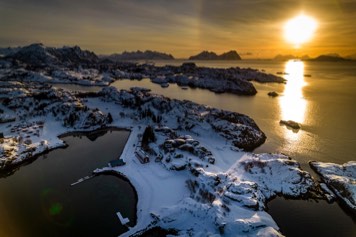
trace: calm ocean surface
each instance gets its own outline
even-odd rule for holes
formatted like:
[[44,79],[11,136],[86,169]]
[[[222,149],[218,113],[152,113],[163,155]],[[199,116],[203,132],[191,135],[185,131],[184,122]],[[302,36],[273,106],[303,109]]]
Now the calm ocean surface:
[[[263,60],[243,60],[236,62],[208,61],[196,63],[200,66],[226,68],[230,67],[255,68],[269,73],[284,72],[289,73],[284,78],[288,80],[286,84],[266,83],[267,84],[253,83],[258,91],[257,96],[238,96],[231,94],[216,94],[207,90],[195,89],[182,90],[179,86],[172,84],[167,88],[162,88],[146,79],[139,81],[122,80],[114,82],[112,85],[120,89],[128,89],[133,86],[140,86],[152,89],[153,93],[161,94],[171,98],[185,99],[223,109],[234,111],[248,115],[256,121],[258,125],[267,135],[267,142],[254,152],[282,152],[296,159],[306,167],[309,160],[315,160],[328,162],[343,163],[355,159],[356,151],[353,149],[356,143],[356,126],[354,126],[354,119],[356,115],[356,62],[331,63],[327,62],[297,62],[291,61],[287,62]],[[294,120],[302,125],[302,130],[294,131],[278,124],[281,119],[286,120]],[[156,65],[170,64],[179,66],[183,61],[176,61],[159,61]],[[266,94],[270,91],[275,91],[279,93],[280,97],[272,98]],[[312,77],[303,77],[308,74]]]
[[89,134],[79,134],[75,136],[69,136],[62,138],[69,146],[64,149],[57,149],[46,155],[41,156],[28,165],[22,166],[11,176],[0,178],[0,237],[59,237],[64,236],[68,237],[81,236],[108,236],[115,237],[127,231],[127,227],[122,226],[116,214],[119,210],[124,217],[128,217],[132,221],[128,224],[133,227],[136,223],[136,206],[137,202],[135,191],[127,181],[112,175],[100,175],[74,186],[69,185],[81,178],[91,174],[94,169],[107,166],[108,161],[116,159],[121,154],[129,135],[129,131],[104,131]]
[[[112,85],[120,89],[128,89],[134,86],[139,86],[151,89],[153,93],[161,94],[170,98],[190,100],[199,103],[248,115],[256,121],[258,125],[267,135],[267,142],[255,150],[256,153],[269,152],[282,152],[299,161],[304,169],[311,172],[317,178],[308,165],[308,161],[313,160],[337,163],[341,164],[356,159],[356,152],[354,148],[356,144],[356,127],[354,123],[356,115],[356,62],[309,62],[291,61],[287,62],[264,60],[244,60],[236,62],[216,61],[207,61],[195,62],[199,66],[226,68],[230,67],[253,68],[274,74],[278,72],[285,72],[284,78],[288,80],[286,84],[266,83],[268,84],[253,83],[259,92],[254,96],[238,96],[231,94],[216,94],[207,90],[193,89],[182,90],[179,86],[172,84],[167,88],[162,88],[146,79],[140,81],[130,80],[115,81]],[[278,197],[268,203],[269,212],[280,227],[283,234],[287,236],[356,236],[356,217],[351,215],[348,211],[337,203],[329,204],[325,201],[303,200],[288,200]],[[279,124],[280,119],[287,120],[294,120],[302,125],[302,130],[294,131]],[[154,62],[157,66],[169,64],[174,65],[181,65],[184,61],[177,60],[173,61],[160,61]],[[61,85],[60,87],[75,90],[87,90],[83,86]],[[273,98],[266,95],[271,91],[277,91],[281,96]]]
[[[284,78],[288,80],[286,84],[266,83],[268,84],[254,83],[258,91],[257,96],[238,96],[230,94],[216,94],[207,90],[193,89],[182,90],[179,86],[172,84],[167,88],[162,88],[146,79],[139,81],[121,80],[111,84],[119,89],[128,89],[133,86],[139,86],[150,88],[153,93],[161,94],[171,98],[190,100],[199,103],[248,115],[254,119],[267,136],[267,142],[255,150],[256,153],[269,152],[282,152],[299,161],[304,169],[312,173],[317,178],[315,174],[308,165],[308,161],[313,160],[337,163],[341,164],[356,159],[356,127],[354,123],[356,115],[356,62],[307,62],[293,61],[285,62],[261,60],[244,60],[237,62],[207,61],[195,63],[200,66],[226,68],[230,67],[253,68],[274,74],[278,72],[285,72]],[[332,236],[345,237],[356,236],[356,217],[351,214],[343,207],[337,203],[329,204],[325,201],[303,200],[288,200],[278,197],[268,203],[269,212],[280,227],[283,234],[287,236]],[[302,130],[294,131],[279,124],[280,119],[287,120],[294,120],[302,125]],[[156,65],[181,65],[182,61],[168,61],[156,62]],[[273,98],[266,95],[271,91],[277,91],[281,96]]]

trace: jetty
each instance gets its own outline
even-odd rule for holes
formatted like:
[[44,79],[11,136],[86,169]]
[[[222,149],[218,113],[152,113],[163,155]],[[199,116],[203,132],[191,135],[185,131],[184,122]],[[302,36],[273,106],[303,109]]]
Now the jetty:
[[89,175],[91,176],[86,176],[82,178],[81,178],[77,181],[71,184],[70,186],[73,186],[85,181],[90,179],[94,177],[96,175]]
[[123,218],[123,217],[120,212],[118,212],[116,213],[121,223],[121,224],[126,226],[130,221],[129,218]]

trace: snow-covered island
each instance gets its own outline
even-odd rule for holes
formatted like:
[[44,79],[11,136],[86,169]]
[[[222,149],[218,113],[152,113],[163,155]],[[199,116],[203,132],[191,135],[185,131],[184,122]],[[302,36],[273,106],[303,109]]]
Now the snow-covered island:
[[341,165],[332,163],[325,163],[321,162],[311,161],[309,164],[321,177],[327,186],[352,210],[355,215],[356,213],[356,161],[351,161]]
[[[86,72],[101,76],[104,71],[111,79],[114,73],[123,78],[132,73],[144,74],[138,69],[147,67],[145,74],[152,71],[151,76],[165,69],[174,68],[169,66],[159,68],[147,65],[121,64],[128,72],[118,69],[109,69],[100,64],[68,60],[58,64],[46,48],[41,55],[52,58],[48,65],[41,60],[37,66],[7,58],[3,67],[0,71],[1,92],[0,116],[4,118],[0,124],[0,168],[6,175],[16,171],[20,164],[52,149],[66,146],[59,136],[68,132],[89,131],[113,127],[130,129],[131,133],[121,157],[125,165],[114,167],[99,167],[93,173],[114,172],[127,178],[135,188],[138,196],[137,211],[137,224],[127,232],[125,236],[143,232],[155,227],[166,229],[174,229],[180,236],[206,236],[210,235],[239,236],[281,236],[278,226],[266,211],[266,202],[277,195],[288,197],[308,197],[318,192],[317,185],[309,174],[301,169],[299,163],[284,155],[278,154],[254,154],[249,152],[265,142],[266,136],[252,119],[245,115],[197,104],[190,101],[181,101],[150,93],[148,89],[136,87],[129,90],[120,90],[105,85],[101,91],[86,93],[63,90],[51,86],[53,80],[78,83],[82,81],[89,85],[111,81],[99,76],[95,79],[82,76]],[[186,70],[182,77],[188,74],[190,70],[197,70],[200,76],[209,71],[212,75],[229,72],[197,67],[191,63],[177,68]],[[81,57],[94,55],[87,52],[83,53],[77,49],[63,48],[58,58],[69,52]],[[61,74],[76,73],[71,80]],[[92,69],[101,65],[102,69]],[[37,57],[28,59],[36,61]]]
[[149,64],[141,64],[129,62],[119,62],[110,60],[110,58],[100,58],[92,52],[80,49],[78,46],[57,48],[51,47],[47,47],[41,44],[33,44],[14,50],[6,50],[7,54],[3,57],[0,57],[0,73],[1,93],[5,95],[10,91],[12,87],[18,86],[18,83],[27,82],[56,84],[60,83],[85,85],[90,86],[106,86],[115,81],[121,79],[135,79],[150,78],[152,82],[167,85],[167,83],[176,83],[181,86],[187,86],[207,89],[219,93],[232,93],[242,95],[255,95],[257,91],[251,81],[284,83],[285,79],[253,69],[248,68],[246,69],[237,67],[225,69],[200,67],[197,66],[193,63],[185,63],[180,66],[164,66],[160,67]]
[[[16,121],[0,124],[2,135],[0,149],[1,168],[7,170],[37,155],[57,147],[66,146],[57,136],[70,131],[88,131],[111,126],[131,129],[131,134],[121,157],[127,165],[116,167],[98,167],[96,173],[111,170],[127,177],[136,189],[138,196],[137,225],[124,235],[129,235],[158,226],[165,229],[175,229],[181,235],[191,235],[195,236],[210,234],[230,236],[240,235],[251,236],[280,236],[277,225],[266,211],[266,201],[277,195],[292,197],[308,196],[309,191],[315,189],[315,183],[309,174],[301,169],[298,163],[286,156],[278,154],[252,154],[242,150],[251,150],[264,142],[265,136],[251,118],[241,114],[208,107],[188,101],[173,100],[162,96],[151,94],[145,88],[133,88],[129,91],[121,90],[111,87],[105,87],[100,92],[87,94],[70,92],[65,90],[47,87],[41,88],[34,87],[25,91],[26,95],[14,92],[12,99],[2,99],[1,110],[5,113],[16,118]],[[146,130],[150,130],[151,135],[147,137]]]

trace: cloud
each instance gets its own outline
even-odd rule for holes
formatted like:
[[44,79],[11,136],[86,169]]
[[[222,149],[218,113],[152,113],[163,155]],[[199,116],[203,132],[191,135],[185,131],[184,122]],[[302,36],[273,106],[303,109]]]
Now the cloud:
[[356,22],[356,2],[351,0],[316,0],[312,1],[302,0],[200,0],[193,1],[189,0],[172,1],[168,0],[85,0],[1,0],[0,5],[0,31],[4,33],[0,37],[0,45],[5,46],[23,44],[41,41],[46,44],[58,45],[69,44],[78,44],[101,53],[112,51],[143,49],[152,49],[170,51],[175,51],[179,57],[192,50],[196,52],[206,49],[222,52],[231,49],[237,49],[254,52],[260,50],[281,49],[286,46],[281,36],[281,26],[286,20],[302,11],[312,15],[319,20],[318,37],[314,37],[317,44],[309,46],[317,48],[341,45],[352,48],[356,32],[353,22]]

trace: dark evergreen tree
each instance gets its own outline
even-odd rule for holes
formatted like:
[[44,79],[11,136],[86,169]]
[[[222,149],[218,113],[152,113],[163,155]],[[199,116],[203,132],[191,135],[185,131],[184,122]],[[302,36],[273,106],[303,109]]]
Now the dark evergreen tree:
[[113,121],[113,119],[111,113],[108,113],[107,117],[107,121],[110,125]]
[[141,144],[142,147],[147,147],[149,143],[150,142],[154,142],[156,140],[155,137],[154,131],[152,127],[151,126],[147,126],[143,134]]

